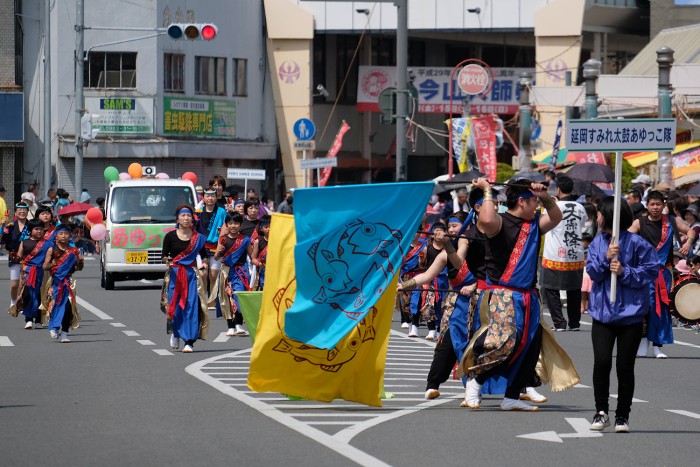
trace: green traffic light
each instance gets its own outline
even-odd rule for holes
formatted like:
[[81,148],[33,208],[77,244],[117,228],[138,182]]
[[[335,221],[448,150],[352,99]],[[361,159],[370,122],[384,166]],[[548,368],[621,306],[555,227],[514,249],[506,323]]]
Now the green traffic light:
[[182,29],[179,25],[173,24],[168,27],[168,28],[167,32],[169,37],[173,38],[174,39],[178,39],[182,37],[183,33]]

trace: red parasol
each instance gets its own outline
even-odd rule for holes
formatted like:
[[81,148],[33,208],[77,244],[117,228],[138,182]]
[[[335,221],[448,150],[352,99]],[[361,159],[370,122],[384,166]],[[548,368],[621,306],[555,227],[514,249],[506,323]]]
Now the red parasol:
[[77,202],[69,205],[59,210],[58,216],[64,216],[66,215],[71,216],[83,214],[87,213],[88,209],[94,207],[87,203],[83,203]]

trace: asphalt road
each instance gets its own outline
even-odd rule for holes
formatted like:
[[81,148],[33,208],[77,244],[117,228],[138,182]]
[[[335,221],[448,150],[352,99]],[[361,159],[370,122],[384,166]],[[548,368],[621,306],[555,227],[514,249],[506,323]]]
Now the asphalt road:
[[[99,287],[98,261],[87,260],[85,270],[76,274],[83,320],[68,345],[50,341],[47,329],[24,331],[23,320],[0,312],[0,460],[1,465],[166,465],[170,466],[217,465],[416,465],[583,465],[697,465],[697,442],[700,431],[700,400],[697,389],[700,378],[700,336],[691,330],[675,329],[677,344],[665,347],[669,360],[639,359],[636,366],[637,384],[630,422],[631,434],[590,433],[586,428],[593,414],[592,365],[589,318],[584,316],[582,331],[557,333],[556,337],[573,358],[582,379],[580,386],[560,393],[540,390],[551,399],[536,413],[499,412],[500,397],[486,396],[482,408],[476,411],[458,408],[463,392],[458,381],[447,381],[438,400],[424,401],[425,377],[431,358],[431,344],[423,339],[408,339],[395,316],[388,356],[384,387],[395,396],[378,409],[338,401],[331,404],[287,400],[278,394],[253,394],[245,385],[251,343],[247,337],[224,338],[225,322],[213,320],[210,340],[197,342],[194,354],[183,354],[169,349],[163,314],[158,309],[159,283],[117,283],[117,290],[106,292]],[[0,269],[0,303],[9,304],[9,274],[4,264]],[[616,381],[613,374],[611,392],[616,393]]]

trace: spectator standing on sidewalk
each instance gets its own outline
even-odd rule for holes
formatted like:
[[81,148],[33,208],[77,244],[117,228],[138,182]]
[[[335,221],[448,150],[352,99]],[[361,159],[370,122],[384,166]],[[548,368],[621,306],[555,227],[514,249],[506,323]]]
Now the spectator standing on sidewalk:
[[543,292],[545,303],[550,312],[553,323],[552,330],[565,331],[567,326],[567,321],[563,315],[560,291],[566,291],[568,324],[571,331],[578,331],[580,327],[581,307],[581,288],[585,263],[582,236],[585,225],[588,218],[584,207],[579,203],[575,201],[576,197],[571,195],[574,185],[572,179],[565,175],[559,175],[556,180],[557,196],[559,200],[557,204],[563,215],[562,221],[545,235],[540,286]]

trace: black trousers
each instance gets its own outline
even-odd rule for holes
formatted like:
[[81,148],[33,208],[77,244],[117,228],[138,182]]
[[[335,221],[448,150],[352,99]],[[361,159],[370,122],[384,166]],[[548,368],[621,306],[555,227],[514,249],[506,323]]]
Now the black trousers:
[[[545,303],[551,315],[552,321],[555,327],[559,329],[565,329],[567,326],[567,322],[564,318],[562,310],[562,304],[558,289],[543,288]],[[580,327],[581,309],[581,289],[577,290],[566,290],[567,300],[567,309],[568,323],[570,328],[575,329]]]
[[[542,329],[538,325],[538,328],[515,377],[511,383],[507,386],[505,393],[505,398],[515,399],[519,399],[522,390],[531,384],[535,378],[535,370],[541,348],[542,340]],[[477,383],[482,384],[491,376],[499,370],[502,365],[507,365],[508,361],[488,371],[476,376]],[[483,347],[483,343],[486,333],[483,333],[475,343],[474,347],[475,353],[479,353]]]
[[61,324],[61,331],[68,333],[70,328],[71,323],[73,318],[72,307],[70,300],[67,300],[66,306]]
[[608,324],[593,320],[591,335],[594,355],[593,380],[595,403],[597,412],[601,411],[608,412],[609,408],[609,397],[610,375],[612,367],[612,360],[613,348],[617,342],[616,370],[618,382],[618,400],[615,416],[628,418],[631,408],[635,384],[634,366],[636,359],[636,353],[642,337],[642,323],[627,325],[620,325]]
[[440,384],[444,383],[449,377],[453,369],[457,359],[451,339],[450,330],[448,329],[441,340],[436,347],[434,355],[428,375],[427,380],[426,390],[433,389],[439,389]]

